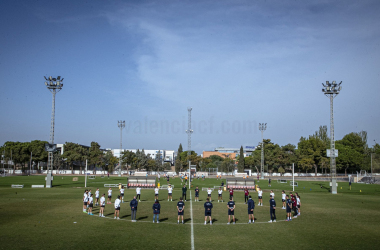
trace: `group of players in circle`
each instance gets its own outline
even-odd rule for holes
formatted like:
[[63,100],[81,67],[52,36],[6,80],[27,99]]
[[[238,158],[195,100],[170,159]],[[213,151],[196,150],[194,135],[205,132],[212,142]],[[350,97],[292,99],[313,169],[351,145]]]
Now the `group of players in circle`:
[[[85,191],[83,197],[83,212],[93,216],[92,210],[94,205],[96,206],[100,205],[99,217],[104,217],[104,209],[106,204],[105,193],[100,196],[99,188],[97,188],[95,192],[95,201],[90,189]],[[282,209],[285,209],[287,214],[286,221],[292,221],[292,211],[294,211],[293,218],[297,218],[300,214],[301,201],[298,193],[287,195],[283,189],[282,192]],[[211,197],[212,189],[208,187],[207,192],[207,198],[204,204],[205,214],[205,219],[204,224],[206,225],[208,221],[212,226],[212,210],[213,206]],[[177,203],[178,218],[177,223],[179,225],[181,220],[184,225],[184,213],[187,190],[185,184],[182,188],[182,195]],[[244,189],[245,202],[248,206],[248,223],[255,223],[254,213],[255,203],[251,196],[247,188]],[[138,204],[141,200],[141,187],[136,187],[136,194],[130,202],[131,214],[131,218],[132,222],[136,222],[136,215]],[[234,191],[231,187],[229,190],[229,201],[227,202],[228,214],[228,224],[231,224],[231,216],[232,218],[232,223],[235,224],[235,218],[234,213],[236,205],[233,199]],[[153,213],[153,223],[159,223],[159,217],[161,206],[158,199],[159,193],[159,188],[155,186],[155,201],[152,207]],[[270,210],[270,218],[269,223],[276,222],[276,203],[274,199],[275,195],[271,189],[269,202]],[[124,186],[121,186],[120,193],[114,203],[115,210],[114,215],[114,219],[119,219],[120,204],[124,202]],[[262,196],[263,192],[260,188],[257,189],[258,199],[258,206],[263,206]],[[110,187],[107,193],[108,197],[107,204],[112,204],[112,188]],[[173,201],[172,197],[173,189],[169,183],[168,188],[168,200]],[[222,197],[223,191],[221,187],[218,190],[218,202],[224,202]],[[195,202],[199,202],[199,188],[195,187]]]

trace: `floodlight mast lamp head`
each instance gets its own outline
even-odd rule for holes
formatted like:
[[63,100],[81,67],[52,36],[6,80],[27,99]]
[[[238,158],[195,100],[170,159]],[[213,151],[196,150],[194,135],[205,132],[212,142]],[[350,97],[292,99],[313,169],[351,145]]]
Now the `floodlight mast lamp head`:
[[331,83],[328,81],[326,81],[326,84],[322,83],[323,87],[322,91],[326,96],[331,95],[335,96],[334,97],[340,93],[340,90],[343,88],[340,85],[342,84],[342,80],[341,82],[337,84],[336,81],[332,81]]
[[124,128],[125,126],[125,120],[123,121],[119,120],[121,121],[118,121],[118,127],[120,128]]
[[46,87],[52,92],[58,92],[62,89],[63,85],[62,81],[63,81],[64,78],[61,79],[61,76],[56,77],[58,78],[54,78],[51,76],[47,77],[45,75],[44,77],[46,81],[45,82]]
[[259,130],[261,131],[265,131],[267,127],[267,123],[259,123]]

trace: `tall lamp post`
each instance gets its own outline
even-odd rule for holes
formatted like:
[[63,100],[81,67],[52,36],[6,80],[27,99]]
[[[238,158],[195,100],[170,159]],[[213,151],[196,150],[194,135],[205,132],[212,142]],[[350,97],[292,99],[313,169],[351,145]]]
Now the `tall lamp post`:
[[187,155],[188,153],[188,157],[189,179],[189,187],[190,189],[191,177],[191,162],[190,158],[191,154],[191,135],[193,132],[193,130],[191,128],[191,114],[192,108],[190,107],[187,108],[188,112],[188,130],[187,128],[186,132],[188,135],[188,150]]
[[61,90],[63,86],[61,76],[54,78],[50,75],[48,78],[44,76],[45,80],[45,84],[47,88],[52,94],[52,104],[51,121],[50,134],[49,143],[50,144],[45,146],[46,151],[48,151],[48,162],[47,171],[46,184],[46,188],[51,188],[52,178],[51,171],[53,167],[53,152],[55,151],[54,138],[55,116],[55,94]]
[[261,179],[264,179],[264,149],[263,134],[267,127],[267,123],[259,123],[259,129],[261,132],[262,137],[261,150]]
[[333,100],[339,93],[341,89],[341,85],[342,81],[338,84],[334,81],[333,80],[331,84],[329,81],[326,81],[326,85],[322,83],[323,87],[322,91],[326,96],[330,98],[330,159],[331,181],[331,193],[333,194],[337,194],[336,177],[336,161],[335,156],[336,158],[335,150],[334,129],[333,107]]
[[122,131],[125,126],[125,121],[120,121],[122,120],[118,121],[118,126],[120,129],[120,150],[119,165],[119,171],[118,176],[121,176],[121,161],[122,145]]

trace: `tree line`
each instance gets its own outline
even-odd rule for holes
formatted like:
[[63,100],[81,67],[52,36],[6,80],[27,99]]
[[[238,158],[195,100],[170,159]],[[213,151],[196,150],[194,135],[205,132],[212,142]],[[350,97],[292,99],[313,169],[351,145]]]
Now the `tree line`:
[[[330,139],[327,133],[327,126],[320,126],[318,131],[307,137],[301,137],[297,145],[288,144],[280,146],[269,139],[263,139],[264,149],[264,162],[265,172],[276,173],[284,173],[291,170],[292,165],[294,162],[296,171],[301,172],[330,173],[330,159],[327,155],[327,149],[330,149]],[[367,140],[367,131],[360,132],[353,132],[346,135],[340,140],[335,141],[335,148],[339,152],[336,161],[336,167],[338,172],[343,173],[354,173],[361,170],[371,171],[371,154],[380,155],[380,146],[377,142],[372,148],[368,147]],[[255,172],[260,172],[261,164],[261,153],[262,147],[261,142],[252,153],[252,154],[245,158],[243,152],[243,147],[240,148],[240,152],[235,159],[230,158],[228,153],[224,157],[213,155],[207,158],[203,158],[192,151],[189,157],[186,151],[182,152],[182,145],[179,146],[177,159],[175,163],[176,171],[187,169],[189,158],[193,164],[196,165],[198,170],[206,170],[217,167],[220,172],[230,172],[236,169],[241,173],[245,169],[250,169]]]
[[[326,150],[330,148],[330,139],[327,133],[327,126],[320,126],[318,131],[307,137],[301,137],[297,146],[290,144],[280,146],[269,139],[264,139],[264,163],[266,172],[273,172],[284,173],[291,170],[291,166],[294,162],[297,171],[321,173],[330,173],[330,160],[326,155]],[[246,169],[250,169],[256,172],[260,172],[262,147],[261,142],[250,156],[244,158],[243,147],[241,147],[237,158],[232,159],[228,153],[223,157],[215,155],[205,158],[193,151],[189,154],[179,145],[176,158],[174,163],[176,172],[188,170],[190,160],[192,165],[196,165],[197,171],[202,170],[217,169],[222,172],[231,172],[237,169],[239,173]],[[85,161],[88,160],[89,170],[105,170],[112,172],[119,163],[119,159],[113,155],[111,151],[101,150],[100,145],[92,141],[90,147],[71,142],[65,142],[63,155],[60,151],[54,152],[53,170],[66,169],[72,170],[77,169],[83,170],[85,166]],[[337,171],[343,173],[356,173],[356,171],[365,170],[369,171],[371,167],[371,154],[380,155],[380,147],[377,142],[372,148],[368,147],[366,130],[357,133],[353,132],[346,135],[340,140],[335,141],[335,147],[339,153],[336,162]],[[25,172],[32,164],[34,168],[39,170],[46,169],[48,154],[45,150],[46,141],[35,140],[30,142],[17,142],[7,141],[0,148],[3,162],[6,167],[18,168]],[[135,151],[122,151],[121,156],[122,170],[166,171],[171,169],[171,164],[163,161],[163,157],[159,151],[154,159],[144,153],[144,149]],[[7,164],[12,160],[14,164]]]
[[[64,145],[64,150],[63,154],[58,150],[53,153],[53,169],[56,170],[66,169],[73,170],[77,168],[83,170],[85,166],[85,161],[88,160],[89,169],[95,171],[96,169],[103,170],[112,170],[118,162],[118,158],[114,157],[111,151],[107,151],[105,152],[100,149],[100,145],[96,142],[92,142],[90,147],[71,142],[66,142]],[[33,165],[33,169],[41,171],[47,169],[48,154],[45,150],[45,145],[49,142],[45,141],[34,140],[30,142],[15,142],[9,141],[5,142],[3,146],[0,147],[0,152],[2,156],[2,159],[6,168],[11,167],[16,171],[16,168],[21,169],[24,174]]]

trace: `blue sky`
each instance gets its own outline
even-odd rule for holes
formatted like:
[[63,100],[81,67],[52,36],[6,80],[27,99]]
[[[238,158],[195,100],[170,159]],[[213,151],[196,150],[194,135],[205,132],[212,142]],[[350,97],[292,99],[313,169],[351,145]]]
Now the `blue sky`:
[[334,100],[335,138],[339,141],[346,133],[368,131],[368,146],[380,141],[379,85],[380,45],[380,1],[245,1],[241,0],[201,1],[24,1],[2,1],[0,5],[0,144],[9,141],[49,140],[52,94],[45,88],[43,76],[63,76],[64,87],[56,96],[55,143],[75,142],[88,145],[95,140],[104,148],[119,148],[121,132],[117,126],[117,120],[126,120],[126,127],[123,131],[123,148],[177,149],[180,142],[187,150],[187,107],[192,107],[193,134],[192,149],[199,153],[219,147],[239,147],[243,145],[257,145],[262,137],[257,125],[262,122],[269,124],[263,136],[280,145],[291,143],[296,145],[301,137],[313,134],[320,125],[329,125],[329,100],[321,92],[322,82],[335,80],[342,83],[342,91]]

